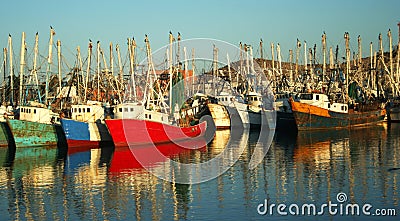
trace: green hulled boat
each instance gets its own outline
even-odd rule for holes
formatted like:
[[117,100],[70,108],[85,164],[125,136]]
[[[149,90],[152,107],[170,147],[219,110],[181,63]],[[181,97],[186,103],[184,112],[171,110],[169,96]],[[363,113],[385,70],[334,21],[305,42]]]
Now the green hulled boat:
[[20,119],[7,119],[7,122],[10,128],[13,135],[16,147],[39,146],[44,146],[66,144],[66,140],[61,125],[56,121],[59,121],[57,115],[47,108],[30,106],[21,106],[20,109]]

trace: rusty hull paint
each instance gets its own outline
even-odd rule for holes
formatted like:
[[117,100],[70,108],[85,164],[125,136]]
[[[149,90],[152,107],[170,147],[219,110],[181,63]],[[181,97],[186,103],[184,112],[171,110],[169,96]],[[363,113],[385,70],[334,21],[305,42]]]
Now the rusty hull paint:
[[39,146],[57,145],[59,140],[58,135],[60,130],[63,131],[60,125],[47,124],[13,119],[8,119],[7,122],[13,134],[16,147]]
[[339,113],[331,111],[318,107],[311,105],[293,101],[290,102],[292,108],[293,114],[295,119],[298,130],[326,129],[337,128],[343,128],[361,125],[375,123],[383,120],[386,113],[384,109],[380,110],[376,110],[363,112],[359,112]]

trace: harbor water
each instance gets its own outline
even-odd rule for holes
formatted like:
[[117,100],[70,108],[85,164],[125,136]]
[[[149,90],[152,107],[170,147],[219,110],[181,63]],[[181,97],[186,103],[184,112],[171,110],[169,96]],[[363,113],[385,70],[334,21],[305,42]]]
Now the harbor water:
[[[260,164],[254,169],[250,169],[249,163],[259,137],[259,131],[245,131],[235,140],[230,140],[230,130],[218,130],[213,141],[203,148],[192,150],[183,150],[170,145],[163,146],[165,153],[173,160],[186,163],[205,162],[216,157],[228,147],[233,151],[239,147],[244,147],[244,151],[234,165],[221,175],[208,181],[198,184],[181,184],[162,180],[146,170],[137,162],[128,148],[105,147],[92,149],[68,148],[64,147],[0,148],[0,220],[296,220],[339,220],[346,219],[377,220],[397,220],[400,215],[400,125],[383,123],[378,125],[354,128],[350,130],[335,130],[291,133],[276,131],[268,152]],[[360,214],[347,214],[343,211],[347,204],[360,205]],[[155,169],[168,167],[165,162],[157,159],[148,163]],[[302,205],[316,205],[316,215],[310,209],[310,214],[302,214]],[[329,213],[329,208],[321,209],[321,205],[337,204],[335,213]],[[362,207],[367,204],[371,205],[370,214],[362,213]],[[285,204],[282,214],[271,204]],[[378,209],[387,215],[377,214]]]

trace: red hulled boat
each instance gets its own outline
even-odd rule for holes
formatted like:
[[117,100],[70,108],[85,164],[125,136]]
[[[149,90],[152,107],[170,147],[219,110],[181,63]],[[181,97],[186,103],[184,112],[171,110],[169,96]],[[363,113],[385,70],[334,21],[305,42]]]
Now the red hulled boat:
[[[203,122],[194,126],[181,127],[172,125],[168,122],[168,115],[160,112],[148,111],[143,106],[133,103],[125,103],[116,107],[116,113],[117,119],[105,119],[106,124],[114,142],[115,146],[133,146],[153,144],[158,144],[191,140],[194,138],[204,136],[208,122]],[[143,118],[137,117],[142,116]]]

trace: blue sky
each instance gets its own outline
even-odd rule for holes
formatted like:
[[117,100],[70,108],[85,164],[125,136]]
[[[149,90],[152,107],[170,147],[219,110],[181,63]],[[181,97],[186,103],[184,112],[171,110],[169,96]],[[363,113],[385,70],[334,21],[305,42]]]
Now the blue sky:
[[49,36],[49,25],[54,26],[56,33],[55,39],[61,39],[63,47],[63,52],[73,55],[76,46],[87,47],[89,37],[95,42],[99,39],[104,48],[111,42],[125,46],[127,37],[135,37],[139,43],[143,44],[144,34],[148,34],[153,48],[159,48],[168,43],[168,34],[170,30],[175,34],[179,31],[184,39],[203,37],[220,39],[236,45],[241,41],[257,46],[261,37],[267,46],[266,52],[270,57],[269,42],[280,43],[284,59],[287,60],[288,49],[295,49],[296,37],[302,41],[306,40],[310,46],[315,43],[320,46],[322,31],[326,31],[328,46],[344,45],[343,35],[346,31],[350,33],[352,50],[357,50],[357,36],[361,35],[363,40],[364,56],[369,54],[369,42],[373,41],[377,47],[379,33],[383,33],[385,46],[389,45],[386,36],[387,29],[391,28],[396,43],[398,32],[397,24],[400,20],[400,1],[396,0],[377,1],[373,0],[352,1],[344,0],[328,1],[318,0],[300,1],[296,0],[266,1],[247,0],[239,1],[212,0],[192,1],[187,0],[171,1],[96,0],[80,0],[56,1],[43,0],[39,1],[4,1],[0,3],[2,9],[0,15],[1,26],[0,31],[0,47],[6,47],[8,34],[12,34],[15,48],[19,48],[22,31],[26,32],[28,46],[33,45],[35,32],[39,32],[41,53],[46,54],[46,47]]

